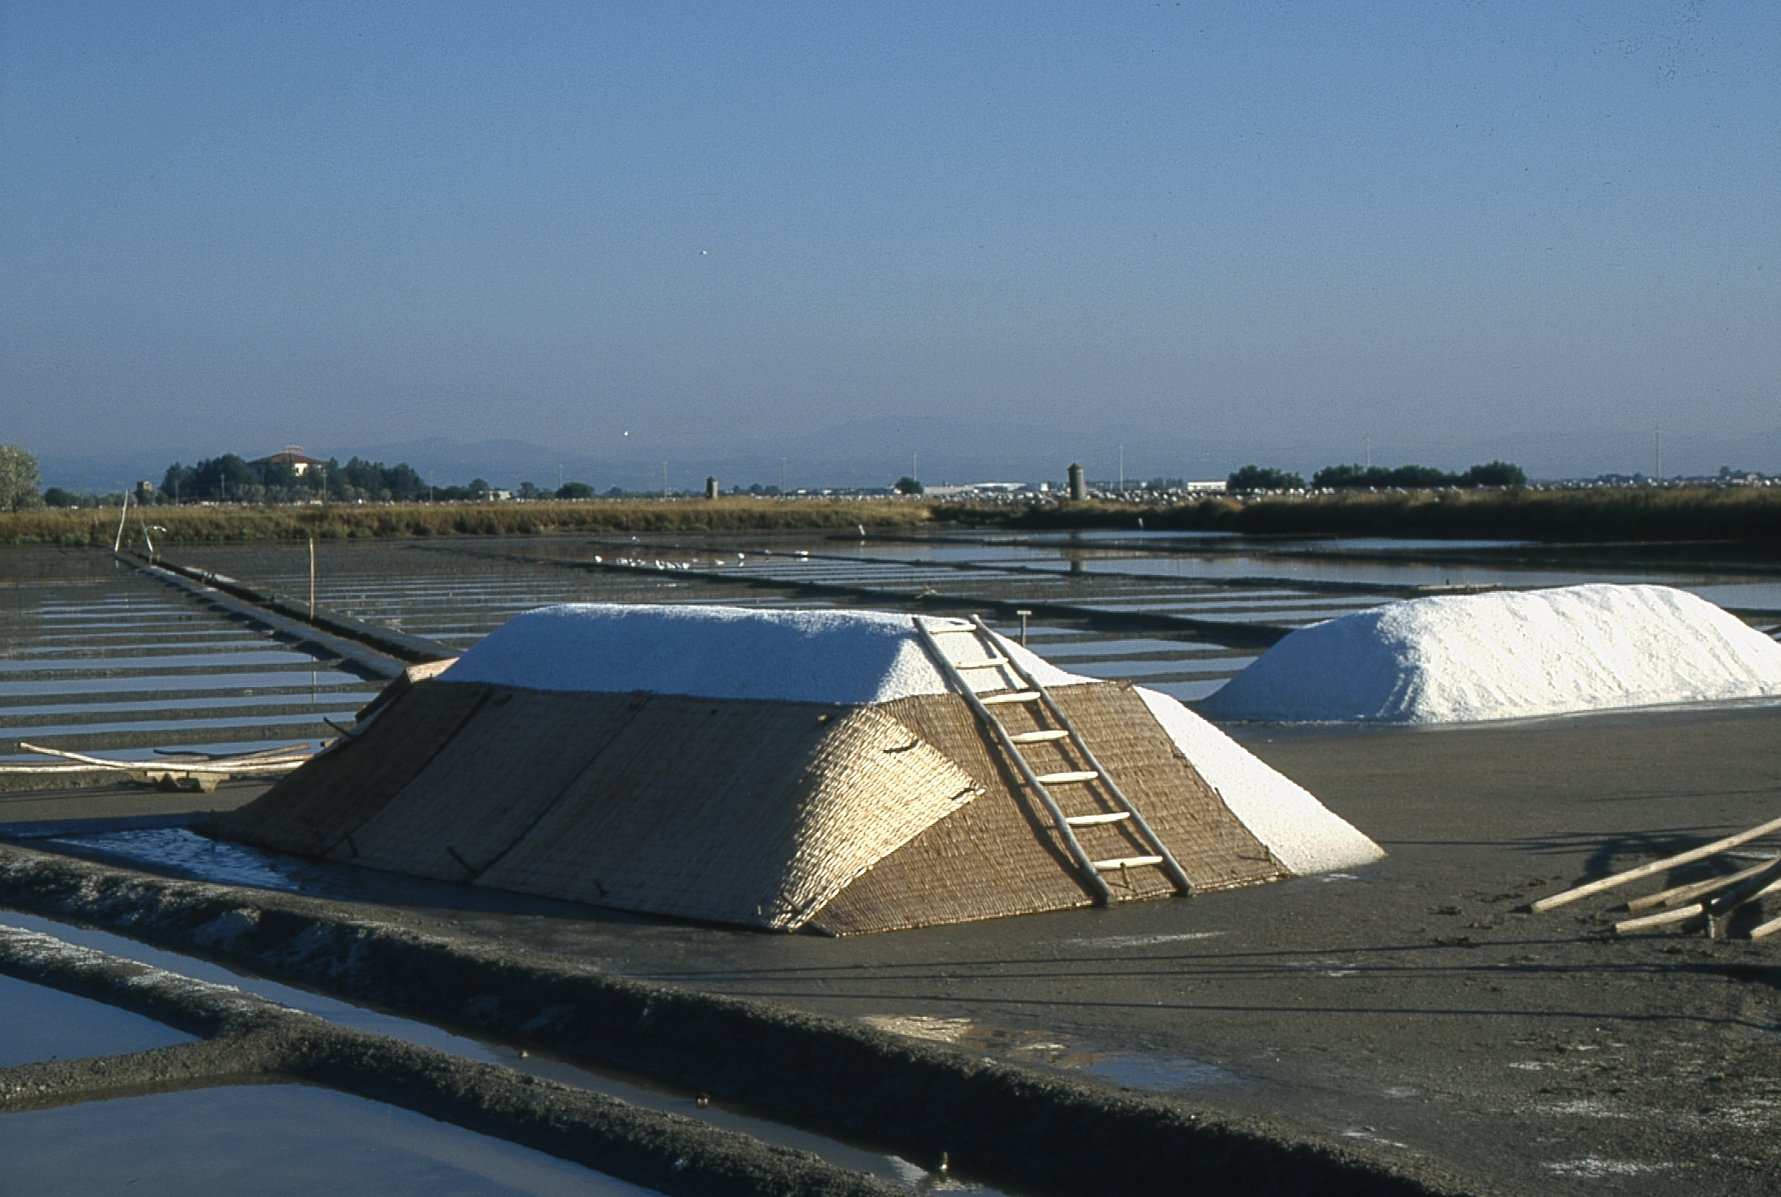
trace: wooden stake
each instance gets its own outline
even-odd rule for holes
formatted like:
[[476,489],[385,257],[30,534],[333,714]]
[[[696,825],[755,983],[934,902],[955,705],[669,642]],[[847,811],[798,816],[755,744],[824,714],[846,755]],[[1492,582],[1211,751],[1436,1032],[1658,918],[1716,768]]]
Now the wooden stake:
[[1771,861],[1764,860],[1745,869],[1674,887],[1632,900],[1627,903],[1627,911],[1633,912],[1660,906],[1673,906],[1690,901],[1754,875],[1766,867]]
[[1669,924],[1705,918],[1705,909],[1703,904],[1697,902],[1683,907],[1637,918],[1624,920],[1614,924],[1614,932],[1622,934],[1631,933]]
[[1618,922],[1613,926],[1616,933],[1627,933],[1707,917],[1720,918],[1768,894],[1781,890],[1781,857],[1748,870],[1716,879],[1715,885],[1724,892],[1713,898],[1655,914]]
[[1531,909],[1536,912],[1542,912],[1665,870],[1674,866],[1702,859],[1781,829],[1781,819],[1775,819],[1739,833],[1691,850],[1658,860],[1540,899],[1532,904]]
[[181,772],[194,773],[230,774],[234,773],[287,772],[295,769],[306,760],[307,756],[282,759],[257,758],[251,761],[232,763],[226,760],[214,760],[199,764],[162,765],[152,761],[130,761],[101,758],[34,745],[20,740],[19,746],[22,750],[77,762],[93,767],[128,771],[133,770],[177,768]]
[[120,520],[116,536],[114,540],[114,554],[121,550],[121,542],[127,516],[129,503],[129,491],[125,490],[120,513]]
[[1781,889],[1781,856],[1765,865],[1762,869],[1746,879],[1728,887],[1704,903],[1709,915],[1720,917],[1767,894]]
[[1781,930],[1781,916],[1753,927],[1749,935],[1752,940],[1764,938],[1769,935]]

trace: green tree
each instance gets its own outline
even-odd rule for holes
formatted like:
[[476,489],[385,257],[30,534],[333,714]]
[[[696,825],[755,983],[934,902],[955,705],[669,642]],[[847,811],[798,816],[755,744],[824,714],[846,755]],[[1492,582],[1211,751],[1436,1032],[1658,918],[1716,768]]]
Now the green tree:
[[50,487],[45,490],[43,494],[44,503],[48,506],[54,508],[72,508],[81,506],[81,495],[59,487]]
[[901,476],[893,486],[896,493],[904,495],[922,495],[925,491],[923,484],[917,479],[911,476]]
[[41,481],[37,460],[19,445],[0,445],[0,509],[13,510],[36,506],[41,501],[38,491]]
[[590,499],[594,497],[594,490],[592,486],[584,482],[573,481],[565,483],[556,490],[555,497],[559,499]]
[[1264,468],[1250,463],[1227,477],[1227,489],[1231,491],[1245,491],[1303,489],[1305,485],[1303,478],[1298,474],[1274,468]]
[[1527,479],[1525,473],[1519,466],[1498,460],[1487,463],[1474,465],[1461,478],[1462,485],[1475,487],[1496,486],[1509,487],[1526,485]]

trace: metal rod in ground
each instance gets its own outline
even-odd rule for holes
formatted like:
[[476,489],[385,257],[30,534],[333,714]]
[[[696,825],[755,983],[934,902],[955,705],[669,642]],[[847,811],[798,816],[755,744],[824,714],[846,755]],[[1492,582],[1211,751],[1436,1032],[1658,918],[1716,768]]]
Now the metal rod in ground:
[[1781,829],[1781,819],[1775,819],[1703,846],[1654,861],[1538,900],[1530,905],[1533,911],[1542,912],[1665,870],[1671,867],[1699,860]]
[[1768,865],[1773,858],[1769,858],[1741,870],[1670,888],[1629,901],[1626,908],[1630,913],[1662,906],[1673,906],[1693,901],[1705,895],[1754,875]]

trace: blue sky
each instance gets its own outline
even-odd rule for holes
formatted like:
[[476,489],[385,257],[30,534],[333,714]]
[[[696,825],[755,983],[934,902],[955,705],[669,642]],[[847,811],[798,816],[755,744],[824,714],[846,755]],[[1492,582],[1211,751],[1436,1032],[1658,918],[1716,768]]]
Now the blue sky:
[[1215,473],[1252,459],[1304,467],[1361,456],[1455,466],[1506,455],[1547,474],[1649,467],[1653,428],[1663,426],[1669,468],[1781,467],[1781,9],[1768,4],[714,4],[0,3],[0,438],[48,453],[167,446],[189,457],[300,441],[319,448],[506,436],[591,454],[627,431],[653,455],[696,454],[772,433],[902,416],[911,432],[886,455],[904,461],[929,420],[1118,431],[1136,473]]

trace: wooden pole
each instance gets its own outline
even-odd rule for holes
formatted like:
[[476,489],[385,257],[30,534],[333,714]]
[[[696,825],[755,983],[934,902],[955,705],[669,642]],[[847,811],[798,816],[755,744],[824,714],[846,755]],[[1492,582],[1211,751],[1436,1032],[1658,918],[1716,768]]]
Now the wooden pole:
[[18,746],[23,750],[72,761],[93,767],[124,770],[169,769],[189,773],[287,772],[295,769],[308,758],[268,759],[263,758],[237,765],[224,761],[213,760],[202,763],[161,763],[153,761],[129,761],[111,760],[34,745],[21,741]]
[[1689,905],[1651,915],[1624,920],[1614,924],[1614,931],[1619,934],[1632,933],[1678,922],[1701,919],[1705,918],[1705,910],[1703,904],[1697,902]]
[[1727,887],[1703,903],[1709,914],[1716,917],[1722,916],[1758,898],[1781,888],[1781,857],[1777,857],[1747,878]]
[[1688,902],[1754,875],[1768,866],[1770,860],[1763,860],[1745,869],[1674,887],[1632,900],[1627,903],[1627,911],[1634,912],[1660,906],[1674,906]]
[[1753,927],[1749,935],[1752,940],[1764,938],[1769,935],[1781,930],[1781,916]]
[[121,551],[121,541],[127,517],[129,502],[129,493],[127,489],[123,495],[123,500],[120,512],[120,520],[116,536],[114,540],[114,553]]
[[1694,849],[1663,858],[1538,900],[1530,906],[1534,912],[1543,912],[1596,893],[1658,873],[1675,866],[1699,860],[1781,829],[1781,817],[1736,834]]
[[1764,896],[1781,890],[1781,857],[1753,868],[1715,879],[1713,884],[1722,892],[1716,896],[1660,913],[1622,921],[1613,925],[1616,933],[1626,933],[1709,916],[1720,918]]
[[316,595],[316,562],[315,539],[313,533],[308,537],[309,588],[308,597],[308,618],[311,623],[315,622]]

